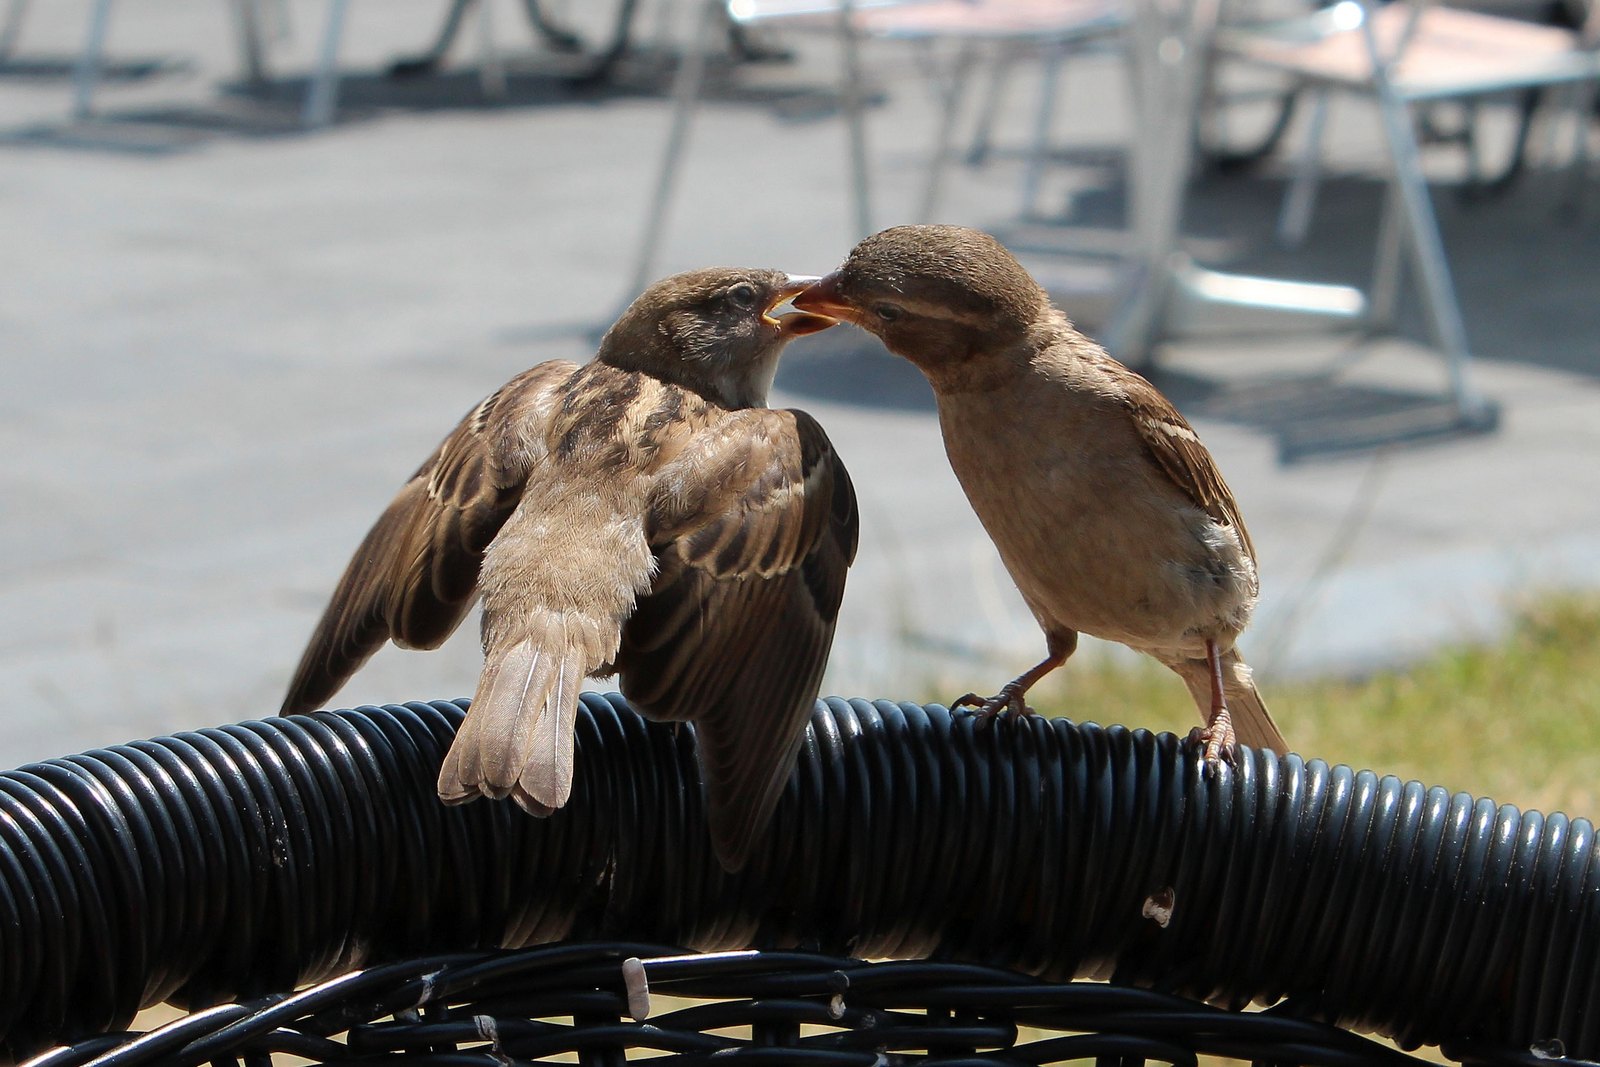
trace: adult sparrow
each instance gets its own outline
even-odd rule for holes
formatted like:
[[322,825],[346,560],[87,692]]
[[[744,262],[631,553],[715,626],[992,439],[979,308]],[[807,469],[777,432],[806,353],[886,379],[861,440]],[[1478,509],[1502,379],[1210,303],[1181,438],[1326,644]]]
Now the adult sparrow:
[[818,691],[858,534],[853,487],[821,427],[805,412],[764,407],[780,353],[790,339],[833,325],[826,317],[777,311],[810,281],[775,271],[715,268],[682,274],[653,284],[607,331],[592,362],[548,361],[522,373],[474,408],[403,487],[357,549],[312,636],[282,704],[285,715],[319,707],[384,643],[434,649],[450,635],[481,593],[484,663],[472,705],[442,764],[437,791],[447,803],[509,796],[534,815],[548,814],[568,801],[573,779],[574,723],[581,680],[615,673],[632,705],[652,720],[694,720],[713,845],[726,869],[741,868],[783,791]]
[[971,694],[956,703],[978,703],[986,713],[1025,712],[1024,693],[1074,652],[1079,632],[1131,646],[1168,666],[1185,681],[1207,724],[1198,735],[1207,764],[1231,757],[1236,741],[1281,752],[1288,750],[1235,647],[1259,594],[1254,551],[1232,494],[1192,427],[1153,386],[1078,332],[1016,259],[990,235],[958,226],[897,226],[861,241],[840,268],[794,299],[795,307],[851,322],[878,336],[889,350],[917,365],[933,387],[948,457],[959,481],[1046,638],[1047,658],[983,702]]

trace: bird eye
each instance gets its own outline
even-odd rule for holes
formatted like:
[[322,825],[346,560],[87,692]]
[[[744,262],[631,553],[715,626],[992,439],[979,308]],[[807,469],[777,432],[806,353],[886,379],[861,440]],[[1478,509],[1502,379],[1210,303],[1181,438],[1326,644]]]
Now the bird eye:
[[903,313],[903,309],[893,303],[878,303],[871,308],[873,314],[877,316],[880,321],[886,322],[892,322],[900,318]]
[[730,301],[739,307],[749,309],[755,306],[757,299],[757,293],[755,287],[748,283],[741,283],[734,286],[727,291],[727,296]]

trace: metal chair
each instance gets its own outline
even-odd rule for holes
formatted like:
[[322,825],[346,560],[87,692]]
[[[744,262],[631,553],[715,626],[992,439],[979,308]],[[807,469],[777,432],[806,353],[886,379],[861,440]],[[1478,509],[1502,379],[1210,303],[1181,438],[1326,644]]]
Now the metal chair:
[[[315,68],[310,80],[302,114],[303,125],[310,129],[325,126],[331,122],[336,108],[339,84],[338,56],[350,0],[329,0]],[[505,95],[505,74],[494,39],[491,3],[474,0],[453,0],[437,42],[424,60],[413,61],[419,70],[436,65],[452,42],[467,8],[477,4],[480,58],[480,83],[486,96],[493,98]],[[536,4],[529,0],[528,9],[531,13],[539,10]],[[536,27],[543,25],[535,18]]]
[[1022,191],[1022,212],[1029,215],[1035,207],[1059,93],[1060,73],[1066,59],[1076,50],[1106,44],[1121,46],[1121,32],[1127,24],[1127,4],[1120,0],[943,0],[938,2],[862,12],[854,19],[859,33],[877,39],[909,42],[928,50],[942,42],[954,43],[956,52],[940,79],[936,62],[928,65],[940,82],[941,118],[924,192],[914,217],[930,221],[937,212],[959,108],[966,96],[972,72],[986,63],[992,72],[982,123],[971,156],[980,157],[986,153],[989,129],[1004,84],[1020,62],[1039,62],[1041,77]]
[[[456,37],[468,8],[478,6],[480,78],[485,94],[492,97],[505,95],[505,70],[495,46],[490,3],[479,0],[453,0],[432,48],[422,56],[397,65],[400,73],[420,73],[436,66]],[[338,57],[350,0],[329,0],[316,58],[302,109],[302,124],[311,129],[331,123],[337,104],[339,82]],[[112,0],[94,0],[84,45],[75,64],[73,116],[82,119],[93,112],[93,96],[104,67],[104,53]],[[261,0],[231,0],[239,43],[241,64],[250,83],[258,86],[267,80]],[[558,48],[572,48],[577,42],[547,18],[537,0],[523,0],[530,24],[541,38]],[[0,31],[0,60],[13,48],[27,0],[14,0]],[[618,35],[624,34],[637,0],[624,0],[619,16]],[[614,43],[602,59],[610,58],[621,45]]]
[[850,18],[859,5],[898,0],[702,0],[691,38],[673,82],[673,113],[629,284],[621,299],[626,303],[652,280],[693,117],[703,92],[707,60],[720,26],[726,21],[739,25],[788,20],[814,26],[824,17],[840,40],[842,57],[841,100],[847,126],[857,231],[867,232],[870,208],[857,36],[850,30]]
[[855,230],[862,237],[873,230],[859,48],[863,40],[903,41],[926,47],[939,42],[955,42],[958,53],[940,80],[942,115],[917,217],[929,218],[936,209],[958,109],[967,89],[969,77],[983,51],[991,51],[1001,63],[1024,51],[1044,58],[1045,65],[1032,159],[1025,185],[1025,204],[1037,188],[1045,132],[1050,122],[1060,62],[1068,50],[1084,42],[1114,36],[1124,23],[1126,5],[1119,0],[812,0],[706,0],[693,40],[674,84],[674,115],[628,294],[637,293],[652,277],[691,120],[701,96],[707,52],[724,16],[736,25],[772,23],[837,34],[842,58],[840,84],[851,166]]
[[1127,53],[1137,114],[1129,139],[1129,232],[1112,314],[1101,334],[1102,343],[1123,362],[1138,366],[1150,363],[1161,341],[1186,333],[1253,332],[1298,329],[1347,329],[1366,320],[1367,306],[1363,293],[1351,287],[1226,273],[1195,264],[1182,249],[1182,217],[1195,150],[1197,118],[1205,109],[1204,88],[1211,71],[1211,48],[1221,16],[1222,0],[1166,0],[1136,4],[1129,29]]
[[[1491,64],[1520,65],[1525,57],[1571,51],[1574,35],[1565,31],[1524,33],[1528,20],[1450,8],[1438,8],[1419,14],[1416,29],[1404,43],[1406,71],[1390,75],[1400,79],[1399,91],[1406,93],[1405,75],[1420,71],[1425,77],[1436,68],[1455,65],[1466,80],[1477,80],[1479,73],[1495,78],[1499,72],[1482,65],[1481,51],[1492,55]],[[1330,88],[1317,81],[1311,86],[1312,110],[1303,145],[1295,161],[1290,189],[1285,198],[1278,226],[1279,242],[1286,247],[1298,247],[1306,238],[1317,195]],[[1428,106],[1444,100],[1461,100],[1471,109],[1459,132],[1444,134],[1435,129],[1426,110],[1419,117],[1418,128],[1434,132],[1423,139],[1450,141],[1464,146],[1469,182],[1485,190],[1507,185],[1521,164],[1529,123],[1541,92],[1553,83],[1541,79],[1533,84],[1516,86],[1524,95],[1522,119],[1512,160],[1501,175],[1486,175],[1473,130],[1475,113],[1482,97],[1511,91],[1506,89],[1487,90],[1467,98],[1433,95],[1417,101]],[[1361,16],[1354,6],[1347,8],[1337,6],[1307,17],[1304,22],[1318,37],[1339,32],[1339,26]],[[1573,151],[1575,171],[1581,174],[1587,147],[1580,119]],[[1578,90],[1567,94],[1571,109],[1581,116],[1585,85],[1557,82],[1556,86]],[[1591,49],[1600,30],[1600,22],[1591,11],[1581,37]],[[1511,33],[1511,42],[1501,42],[1502,33]],[[1377,18],[1395,19],[1380,13]]]
[[[398,76],[410,76],[431,73],[440,66],[458,34],[466,12],[478,0],[453,0],[432,45],[424,52],[414,57],[397,61],[390,68],[390,74]],[[530,24],[539,38],[549,47],[559,52],[576,52],[582,49],[582,41],[577,35],[550,17],[538,0],[524,0],[523,7]],[[620,22],[624,35],[637,0],[623,0]]]
[[[390,72],[397,75],[415,75],[435,70],[454,41],[468,8],[478,7],[480,63],[480,82],[486,97],[504,97],[506,90],[504,67],[496,47],[492,23],[492,3],[482,0],[453,0],[431,47],[421,55],[396,62]],[[303,111],[303,123],[311,129],[331,123],[337,102],[339,77],[337,61],[349,0],[329,0],[317,62]],[[620,0],[610,41],[597,52],[586,78],[601,78],[623,54],[639,0]],[[522,7],[532,30],[548,47],[561,52],[574,52],[582,49],[582,40],[551,18],[539,0],[522,0]]]
[[27,7],[27,0],[10,0],[3,23],[0,23],[0,62],[4,62],[12,53],[20,35],[21,23]]
[[[1408,248],[1435,344],[1446,359],[1453,396],[1461,406],[1476,403],[1466,379],[1470,348],[1422,169],[1411,107],[1440,100],[1469,100],[1531,87],[1574,86],[1580,99],[1591,102],[1600,79],[1600,17],[1591,9],[1585,29],[1575,32],[1418,0],[1379,6],[1372,0],[1345,0],[1305,18],[1224,28],[1215,42],[1221,56],[1297,76],[1320,95],[1339,90],[1369,98],[1377,107],[1389,164],[1389,185],[1372,285],[1371,322],[1384,327],[1393,324],[1401,280],[1402,248]],[[1286,206],[1283,230],[1292,237],[1309,219],[1324,106],[1313,113],[1304,154]],[[1576,150],[1581,155],[1584,140],[1581,128]]]
[[[75,63],[72,114],[75,119],[87,118],[92,112],[94,93],[103,71],[105,42],[109,24],[112,0],[95,0],[91,11],[84,44]],[[259,0],[233,0],[230,4],[238,37],[242,65],[248,80],[253,84],[264,82],[266,69],[262,39]],[[0,40],[0,58],[13,41],[26,0],[16,0]]]

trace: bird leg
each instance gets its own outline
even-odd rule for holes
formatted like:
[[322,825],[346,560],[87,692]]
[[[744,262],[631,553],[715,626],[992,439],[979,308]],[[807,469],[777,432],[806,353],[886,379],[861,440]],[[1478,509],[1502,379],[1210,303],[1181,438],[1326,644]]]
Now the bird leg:
[[1069,637],[1047,634],[1047,658],[1002,687],[999,693],[986,699],[980,697],[974,692],[969,692],[950,705],[952,710],[967,706],[975,707],[980,718],[986,721],[1007,712],[1019,716],[1036,714],[1024,701],[1025,694],[1038,680],[1065,662],[1075,649],[1077,636],[1076,631],[1068,631]]
[[1232,764],[1237,741],[1229,710],[1226,703],[1221,659],[1221,655],[1214,640],[1207,638],[1206,643],[1206,655],[1211,685],[1211,698],[1210,715],[1206,727],[1197,731],[1195,738],[1203,747],[1202,761],[1208,769],[1214,769],[1224,762]]

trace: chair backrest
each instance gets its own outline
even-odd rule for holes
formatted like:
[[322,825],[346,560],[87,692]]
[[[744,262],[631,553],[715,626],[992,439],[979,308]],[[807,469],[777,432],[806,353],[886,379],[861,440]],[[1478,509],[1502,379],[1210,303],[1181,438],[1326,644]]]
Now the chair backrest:
[[1394,85],[1408,100],[1457,96],[1591,79],[1597,71],[1593,53],[1600,42],[1600,21],[1591,2],[1581,31],[1491,13],[1474,7],[1430,0],[1399,0],[1384,5],[1376,0],[1344,0],[1305,16],[1262,23],[1235,23],[1218,37],[1224,50],[1317,79],[1350,85]]
[[1354,5],[1361,9],[1362,16],[1360,23],[1363,38],[1375,68],[1387,74],[1401,59],[1414,38],[1425,10],[1433,5],[1433,0],[1396,0],[1395,10],[1405,9],[1405,18],[1398,20],[1398,28],[1392,41],[1380,40],[1379,5],[1372,0],[1342,0],[1339,6]]

